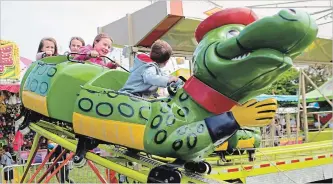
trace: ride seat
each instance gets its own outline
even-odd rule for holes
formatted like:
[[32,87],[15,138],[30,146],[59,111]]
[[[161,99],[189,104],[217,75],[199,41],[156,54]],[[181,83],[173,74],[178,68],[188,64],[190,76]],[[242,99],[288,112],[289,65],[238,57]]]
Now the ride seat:
[[94,78],[90,83],[91,86],[99,87],[116,91],[120,90],[123,87],[127,80],[129,76],[129,73],[123,71],[115,70],[107,70],[100,75]]
[[[97,76],[85,85],[84,86],[85,89],[88,89],[94,91],[100,91],[105,89],[108,90],[112,90],[116,92],[120,90],[124,85],[129,77],[129,73],[123,71],[115,70],[108,70],[104,72]],[[139,100],[142,100],[152,102],[160,101],[168,99],[168,97],[164,97],[155,99],[148,99],[131,95],[125,93],[121,93],[121,94],[135,98]]]

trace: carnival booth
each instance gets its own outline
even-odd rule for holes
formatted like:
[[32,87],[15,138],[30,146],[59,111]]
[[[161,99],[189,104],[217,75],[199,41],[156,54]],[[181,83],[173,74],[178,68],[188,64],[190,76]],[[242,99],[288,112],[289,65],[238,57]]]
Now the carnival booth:
[[19,84],[20,70],[19,66],[20,62],[19,55],[19,50],[16,44],[12,42],[8,41],[1,40],[1,45],[0,52],[1,56],[0,75],[0,98],[1,102],[0,107],[0,136],[2,139],[6,139],[6,141],[1,141],[5,144],[12,144],[15,132],[14,119],[18,114],[20,107],[20,103],[18,97],[19,89],[20,85]]
[[20,85],[20,80],[28,67],[32,62],[32,61],[19,55],[19,48],[17,44],[11,41],[1,40],[0,55],[1,55],[0,70],[0,140],[1,146],[8,145],[15,152],[22,151],[30,148],[32,144],[33,133],[27,135],[23,137],[18,130],[18,128],[14,123],[15,118],[19,116],[21,107],[21,102],[19,97]]
[[307,104],[308,107],[312,107],[307,111],[312,112],[322,112],[324,113],[317,114],[313,114],[314,124],[315,127],[319,127],[321,125],[325,125],[325,124],[330,122],[331,121],[333,125],[332,117],[332,106],[328,103],[324,97],[324,96],[328,99],[332,101],[333,97],[333,78],[331,78],[321,86],[319,88],[309,92],[305,95]]

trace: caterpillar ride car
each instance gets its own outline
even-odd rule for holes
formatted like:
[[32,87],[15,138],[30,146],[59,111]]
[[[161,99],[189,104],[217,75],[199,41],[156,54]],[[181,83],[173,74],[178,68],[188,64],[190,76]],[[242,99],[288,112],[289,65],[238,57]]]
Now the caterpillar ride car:
[[28,128],[29,123],[33,123],[42,119],[52,122],[61,122],[71,131],[76,134],[78,141],[74,162],[79,165],[84,162],[85,153],[100,144],[112,144],[128,148],[134,154],[138,152],[145,152],[153,155],[176,158],[174,163],[156,167],[150,171],[148,182],[165,182],[160,174],[165,173],[173,174],[174,181],[178,181],[181,176],[176,167],[183,167],[193,172],[204,173],[209,173],[211,169],[210,164],[202,160],[207,156],[214,152],[215,148],[224,143],[242,127],[260,127],[270,124],[275,114],[277,107],[277,102],[273,99],[258,101],[250,99],[263,93],[275,80],[281,74],[292,67],[292,60],[302,52],[316,37],[318,30],[315,20],[303,11],[291,9],[281,10],[275,15],[258,20],[254,12],[246,8],[232,8],[223,10],[212,15],[199,24],[196,30],[195,35],[198,45],[193,55],[193,75],[185,82],[176,86],[173,82],[168,88],[170,97],[161,99],[146,99],[118,92],[127,80],[129,73],[118,70],[112,70],[86,62],[79,62],[70,60],[65,56],[48,57],[34,62],[26,72],[21,85],[21,97],[25,110],[24,119],[20,127],[22,130]]
[[[214,154],[220,156],[222,161],[227,162],[226,155],[237,155],[247,153],[249,157],[249,161],[253,161],[255,158],[255,149],[260,147],[261,139],[262,139],[261,132],[259,127],[244,127],[239,130],[232,136],[226,141],[215,149]],[[182,76],[186,79],[190,78],[190,73],[189,69],[188,69],[181,68],[170,74],[177,77]]]

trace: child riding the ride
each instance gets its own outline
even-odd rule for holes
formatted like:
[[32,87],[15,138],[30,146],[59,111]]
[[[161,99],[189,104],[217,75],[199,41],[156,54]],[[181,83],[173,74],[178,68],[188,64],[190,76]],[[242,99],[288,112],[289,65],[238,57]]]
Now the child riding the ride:
[[138,96],[143,97],[148,97],[156,93],[159,87],[167,87],[168,84],[172,82],[177,82],[178,78],[174,76],[163,76],[160,68],[163,68],[167,63],[172,53],[172,49],[170,45],[166,42],[161,40],[157,40],[151,47],[151,51],[149,56],[145,54],[138,54],[135,58],[134,62],[134,66],[131,70],[130,76],[129,77],[123,88],[118,91],[128,93]]
[[50,37],[45,37],[47,38],[43,38],[40,42],[36,56],[36,60],[39,60],[45,57],[52,56],[57,56],[58,54],[58,50],[57,43],[55,39]]
[[[72,37],[70,40],[69,47],[70,51],[67,51],[63,54],[66,55],[70,53],[74,53],[78,52],[81,47],[85,46],[85,41],[80,37],[74,36],[76,37]],[[75,54],[71,54],[71,56],[75,57],[77,55]]]
[[112,62],[107,63],[100,57],[98,56],[105,56],[111,51],[113,39],[112,41],[111,37],[104,33],[100,33],[102,34],[98,34],[95,38],[92,46],[90,45],[84,46],[80,48],[78,53],[74,58],[74,60],[78,60],[83,61],[88,60],[93,63],[110,68],[111,69],[115,69],[120,64],[115,64]]

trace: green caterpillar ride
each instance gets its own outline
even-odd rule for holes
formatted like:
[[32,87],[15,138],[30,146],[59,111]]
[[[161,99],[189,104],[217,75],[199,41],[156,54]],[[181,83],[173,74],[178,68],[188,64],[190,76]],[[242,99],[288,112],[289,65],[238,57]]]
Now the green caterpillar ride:
[[158,156],[176,158],[175,167],[167,166],[161,166],[151,171],[150,175],[157,171],[176,171],[178,167],[185,166],[195,172],[206,173],[211,169],[210,165],[202,160],[214,152],[218,146],[224,143],[239,130],[243,127],[260,127],[270,124],[275,114],[277,107],[277,102],[273,99],[258,101],[250,99],[263,93],[275,80],[281,74],[292,67],[292,60],[300,54],[309,45],[315,40],[318,30],[316,23],[306,12],[292,9],[281,10],[276,15],[259,19],[252,10],[245,8],[232,8],[223,10],[212,15],[199,24],[196,30],[195,35],[198,45],[193,55],[193,74],[186,82],[169,85],[170,97],[161,99],[146,99],[118,92],[127,80],[130,73],[118,70],[113,70],[86,62],[79,62],[70,60],[65,56],[48,57],[34,62],[29,68],[22,79],[20,95],[25,109],[23,115],[19,120],[22,132],[28,129],[30,123],[37,122],[42,119],[51,122],[62,122],[68,130],[74,133],[78,140],[74,161],[77,165],[84,163],[86,152],[101,144],[110,144],[126,147],[134,153],[143,152]]

